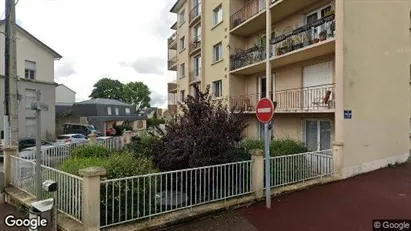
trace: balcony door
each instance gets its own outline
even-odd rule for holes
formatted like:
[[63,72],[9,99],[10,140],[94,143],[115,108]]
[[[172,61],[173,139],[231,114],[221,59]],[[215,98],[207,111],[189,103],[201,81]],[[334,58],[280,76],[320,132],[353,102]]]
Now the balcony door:
[[304,109],[310,109],[317,105],[325,96],[327,88],[333,81],[333,61],[326,62],[320,63],[313,65],[304,67],[303,72],[303,105],[302,105]]
[[258,0],[258,10],[260,11],[264,9],[265,9],[265,0]]
[[201,1],[199,0],[193,0],[193,7],[197,8],[193,11],[195,11],[195,17],[201,14],[201,7],[200,5]]
[[332,137],[332,122],[328,120],[304,120],[302,129],[303,131],[303,139],[309,151],[318,151],[331,149]]
[[199,77],[201,72],[201,56],[198,56],[194,57],[194,76],[195,80],[198,80]]
[[[332,9],[331,5],[329,4],[326,5],[315,10],[305,15],[305,22],[306,24],[311,23],[321,18],[325,17],[326,13]],[[321,32],[324,28],[325,30],[324,25],[320,25],[320,26],[311,29],[311,33],[312,39],[317,38],[319,38],[320,31]]]
[[198,26],[194,28],[194,40],[199,41],[201,41],[201,26]]
[[[267,86],[266,77],[264,76],[258,78],[258,97],[259,99],[263,98],[268,97],[267,90]],[[271,83],[271,89],[269,90],[271,94],[271,100],[273,97],[272,93],[275,89],[275,73],[272,74]]]

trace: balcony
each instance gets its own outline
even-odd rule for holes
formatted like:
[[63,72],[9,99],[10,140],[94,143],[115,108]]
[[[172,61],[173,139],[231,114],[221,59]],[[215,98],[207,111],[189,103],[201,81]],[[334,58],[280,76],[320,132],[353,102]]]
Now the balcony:
[[196,54],[199,50],[200,52],[201,46],[201,40],[198,38],[194,38],[192,42],[190,43],[189,50],[189,55],[191,55]]
[[173,93],[177,92],[177,82],[175,81],[171,81],[173,82],[169,82],[167,85],[168,91],[169,93]]
[[199,21],[200,21],[201,15],[201,2],[200,2],[196,4],[192,9],[189,14],[189,26],[191,26],[195,24]]
[[245,4],[242,8],[230,16],[230,32],[233,34],[243,36],[248,36],[264,29],[266,24],[265,13],[265,1],[257,0],[251,0]]
[[172,34],[168,39],[168,45],[169,49],[171,49],[176,50],[177,48],[177,36],[176,32]]
[[174,56],[170,58],[169,57],[168,64],[168,70],[171,70],[176,71],[177,69],[177,55]]
[[[313,113],[317,112],[321,113],[334,112],[335,107],[334,94],[334,84],[328,84],[302,88],[299,88],[276,91],[275,95],[277,103],[276,113]],[[261,98],[265,97],[265,93],[261,94],[256,94],[230,97],[230,107],[234,107],[237,110],[241,110],[247,113],[255,113],[256,105]]]
[[189,83],[191,84],[196,83],[200,81],[201,81],[201,68],[196,68],[198,69],[195,69],[189,73]]
[[[334,53],[335,51],[335,16],[333,12],[330,15],[295,29],[291,29],[285,33],[272,39],[270,57],[272,68],[277,68],[291,64]],[[260,45],[245,51],[241,51],[231,56],[231,69],[230,73],[241,75],[248,75],[264,71],[265,69],[265,46]]]

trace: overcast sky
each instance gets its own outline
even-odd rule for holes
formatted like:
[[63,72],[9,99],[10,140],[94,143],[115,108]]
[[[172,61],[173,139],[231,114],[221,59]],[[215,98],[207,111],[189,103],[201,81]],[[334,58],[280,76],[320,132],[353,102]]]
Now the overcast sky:
[[[16,9],[18,23],[29,32],[63,56],[60,61],[55,61],[55,81],[66,85],[78,93],[75,100],[79,101],[87,99],[92,90],[92,85],[101,78],[106,77],[116,79],[124,83],[131,81],[143,81],[152,91],[151,97],[153,106],[165,107],[167,103],[167,82],[174,80],[176,73],[167,71],[167,37],[173,32],[169,29],[177,17],[168,12],[176,0],[38,0],[19,0]],[[0,15],[4,10],[4,0],[0,0]]]

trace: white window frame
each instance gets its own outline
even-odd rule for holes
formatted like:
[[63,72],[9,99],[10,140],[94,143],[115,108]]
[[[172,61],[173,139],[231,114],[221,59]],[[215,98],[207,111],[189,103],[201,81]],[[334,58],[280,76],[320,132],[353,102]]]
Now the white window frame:
[[35,94],[36,90],[34,89],[25,89],[25,99],[26,109],[31,109],[31,104],[35,102],[36,102],[36,92]]
[[180,78],[184,78],[185,76],[185,63],[181,63],[183,64],[180,64]]
[[[265,76],[261,76],[257,78],[258,80],[257,87],[258,85],[257,93],[259,98],[261,99],[262,97],[261,98],[262,91],[261,80],[265,78]],[[271,90],[268,91],[272,91],[274,94],[276,90],[275,87],[275,73],[272,73],[271,82]],[[267,95],[269,94],[267,93],[266,93]]]
[[321,127],[320,123],[321,121],[325,121],[330,122],[330,130],[331,128],[330,135],[330,145],[332,150],[333,139],[334,129],[334,125],[332,120],[328,119],[317,119],[311,118],[313,119],[305,119],[301,121],[301,139],[305,145],[306,143],[306,136],[307,138],[306,129],[306,122],[309,121],[316,121],[317,123],[317,150],[313,150],[316,151],[323,151],[319,149],[322,147],[321,146]]
[[185,36],[183,36],[180,40],[180,51],[183,51],[185,48]]
[[222,84],[222,80],[212,81],[213,98],[222,98],[222,88],[223,90]]
[[[304,25],[307,24],[308,19],[307,21],[308,16],[313,14],[316,13],[317,15],[317,20],[321,18],[321,11],[326,8],[329,7],[333,8],[331,3],[329,3],[308,13],[304,14]],[[317,30],[317,28],[316,28],[312,30],[312,38],[319,37],[321,30]]]
[[[196,76],[196,77],[200,75],[201,71],[201,55],[199,55],[193,58],[194,68],[194,76]],[[197,61],[198,59],[198,63],[197,65]]]
[[181,90],[180,93],[180,102],[183,102],[185,98],[185,90]]
[[214,26],[222,22],[223,20],[223,8],[221,3],[220,5],[218,5],[215,9],[214,7],[213,14],[213,24]]
[[116,107],[115,110],[115,115],[119,115],[119,108]]
[[28,79],[32,79],[32,80],[36,79],[36,68],[37,70],[36,62],[28,60],[25,60],[25,78]]
[[107,111],[108,115],[112,115],[112,112],[111,107],[107,107]]
[[222,42],[220,42],[216,44],[213,47],[213,62],[217,62],[221,60],[222,60],[223,53],[222,48]]
[[179,14],[179,19],[178,17],[179,21],[179,24],[180,26],[185,23],[185,9],[183,9]]
[[201,25],[193,28],[193,32],[195,40],[196,41],[201,41]]
[[131,113],[130,108],[125,108],[125,113],[126,115],[130,115]]

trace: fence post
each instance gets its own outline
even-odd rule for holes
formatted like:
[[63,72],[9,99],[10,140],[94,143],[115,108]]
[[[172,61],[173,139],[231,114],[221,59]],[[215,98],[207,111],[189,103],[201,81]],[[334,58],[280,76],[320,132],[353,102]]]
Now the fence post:
[[13,171],[12,167],[11,156],[18,156],[18,150],[17,146],[5,146],[3,150],[4,154],[4,187],[8,187],[12,181],[12,169]]
[[92,133],[88,135],[89,139],[89,143],[93,145],[96,144],[96,135],[93,133]]
[[89,231],[100,231],[100,183],[101,185],[100,177],[106,174],[106,170],[101,167],[88,167],[90,168],[80,169],[79,174],[83,177],[83,181],[82,190],[83,188],[82,197],[82,218],[84,229],[82,230]]
[[250,151],[252,162],[252,189],[255,194],[256,198],[262,198],[264,195],[264,151],[261,149],[254,149]]
[[124,131],[123,134],[123,139],[125,144],[127,144],[131,143],[131,137],[132,135],[131,131]]

